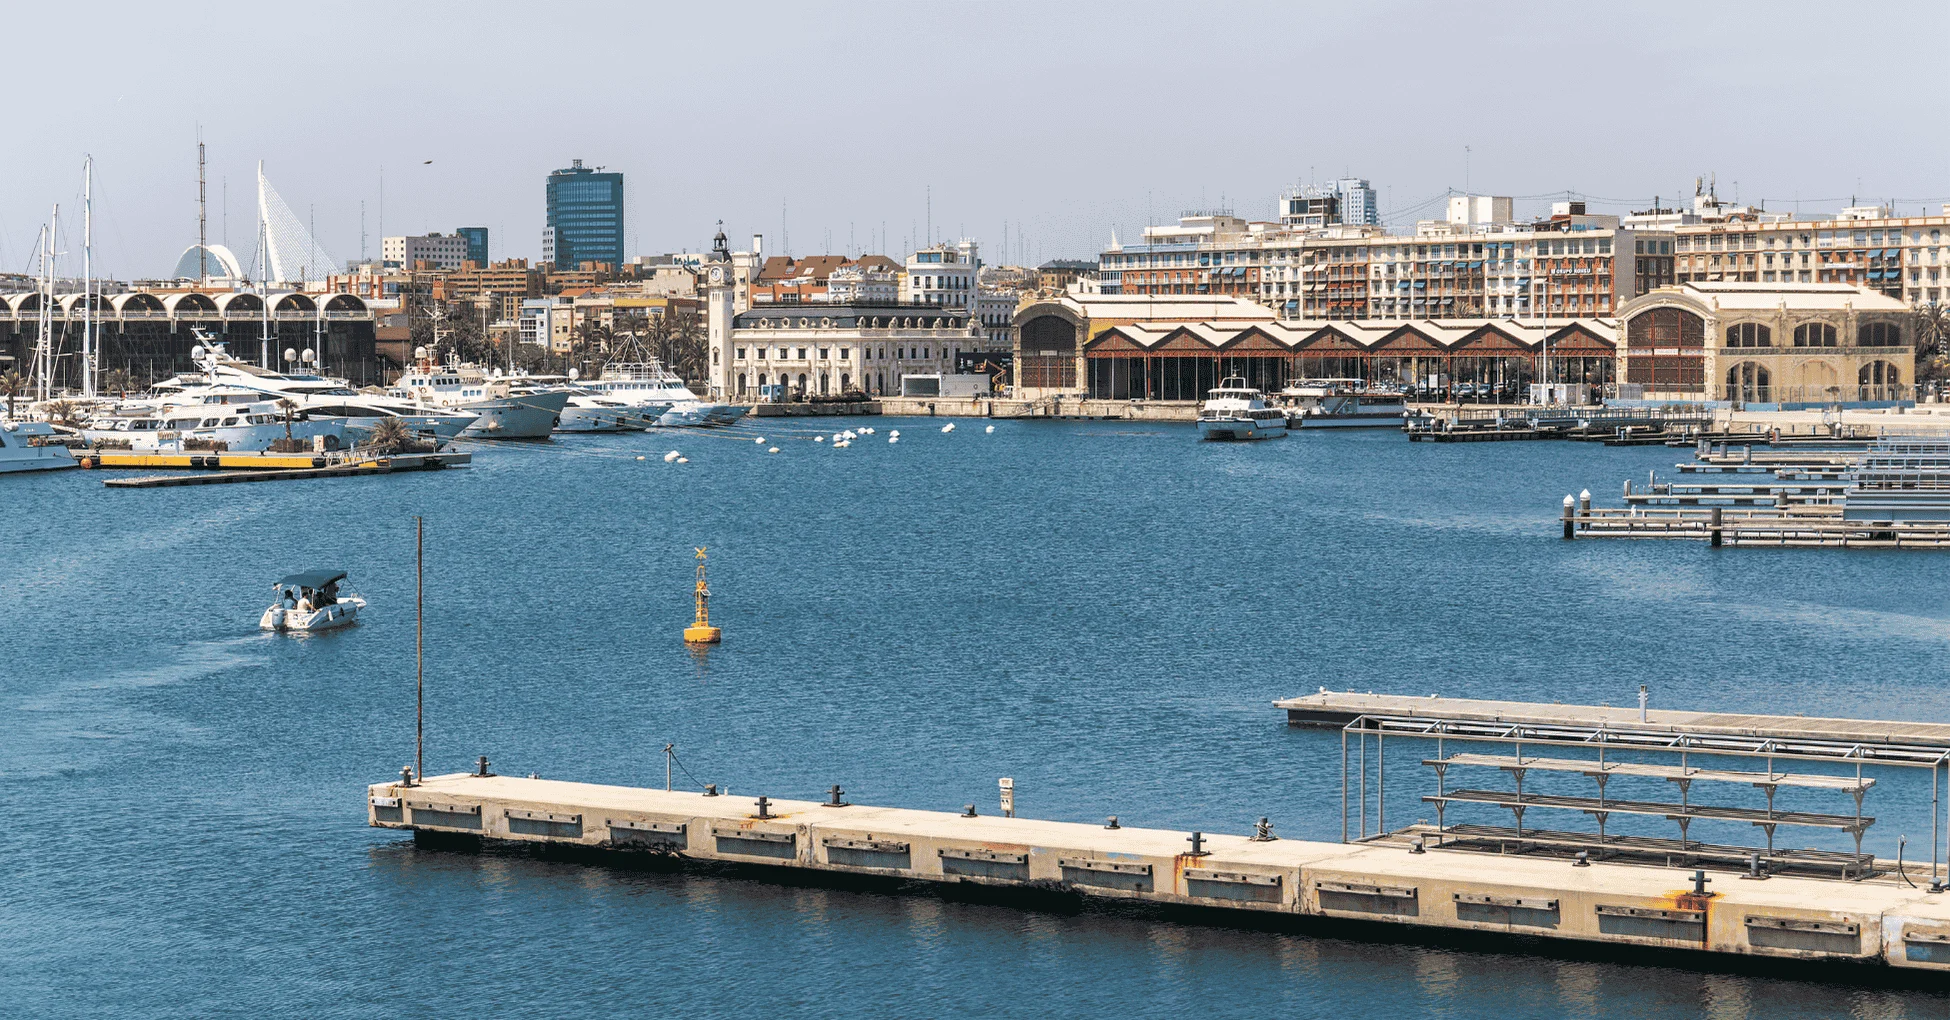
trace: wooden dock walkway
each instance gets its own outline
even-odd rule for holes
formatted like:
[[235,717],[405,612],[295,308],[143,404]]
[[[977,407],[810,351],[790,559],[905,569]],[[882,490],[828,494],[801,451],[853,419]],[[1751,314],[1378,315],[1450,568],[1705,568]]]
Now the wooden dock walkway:
[[382,782],[366,788],[368,825],[411,832],[427,845],[469,850],[490,842],[574,852],[599,859],[730,865],[753,877],[874,884],[904,890],[980,890],[991,898],[1067,898],[1194,909],[1193,917],[1287,918],[1358,936],[1383,931],[1466,934],[1482,947],[1510,935],[1660,952],[1704,965],[1767,956],[1806,967],[1845,962],[1850,975],[1950,972],[1950,895],[1929,893],[1888,875],[1857,882],[1783,876],[1748,882],[1672,868],[1479,852],[1422,840],[1333,843],[842,804],[837,791],[828,802],[726,796],[487,775],[430,776],[424,783]]

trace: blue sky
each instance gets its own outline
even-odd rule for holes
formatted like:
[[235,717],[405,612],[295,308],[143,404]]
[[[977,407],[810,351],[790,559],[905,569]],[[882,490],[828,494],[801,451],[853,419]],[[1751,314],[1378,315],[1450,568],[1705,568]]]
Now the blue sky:
[[362,202],[368,254],[385,234],[488,225],[495,257],[539,255],[543,175],[575,158],[627,172],[632,254],[703,247],[719,218],[742,246],[755,231],[798,254],[908,246],[932,234],[977,236],[995,261],[1007,226],[1010,258],[1091,257],[1108,238],[1201,206],[1266,218],[1282,188],[1347,172],[1373,180],[1383,210],[1409,222],[1451,188],[1517,196],[1525,212],[1574,190],[1603,212],[1690,193],[1695,176],[1717,173],[1722,196],[1807,213],[1889,198],[1911,213],[1950,201],[1941,68],[1950,4],[1299,4],[969,4],[213,4],[190,10],[145,3],[51,5],[13,11],[8,81],[10,140],[0,159],[0,272],[30,269],[35,231],[61,202],[64,249],[78,253],[81,158],[96,156],[96,262],[122,278],[163,273],[196,234],[195,149],[199,129],[210,150],[210,235],[229,240],[249,250],[255,161],[340,260],[359,255]]

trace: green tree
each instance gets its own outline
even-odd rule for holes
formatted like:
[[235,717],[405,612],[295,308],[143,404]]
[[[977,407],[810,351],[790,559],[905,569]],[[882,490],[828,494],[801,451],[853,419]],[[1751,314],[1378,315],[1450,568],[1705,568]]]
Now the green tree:
[[1916,354],[1917,383],[1925,383],[1950,378],[1950,350],[1946,350],[1946,345],[1950,345],[1950,309],[1933,302],[1913,308],[1910,317],[1910,332]]
[[25,377],[16,369],[9,369],[0,378],[0,393],[4,394],[7,404],[7,416],[11,418],[15,417],[15,402],[18,397],[27,392],[28,385]]
[[118,398],[125,398],[130,391],[138,388],[133,373],[125,369],[113,369],[104,374],[102,381],[102,387],[104,391],[116,394]]

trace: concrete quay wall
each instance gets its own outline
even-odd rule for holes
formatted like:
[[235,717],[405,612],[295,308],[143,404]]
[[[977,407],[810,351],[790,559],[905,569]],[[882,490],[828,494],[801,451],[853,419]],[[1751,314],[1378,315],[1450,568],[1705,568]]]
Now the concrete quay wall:
[[1860,963],[1914,971],[1950,971],[1950,894],[1932,894],[1900,884],[1778,877],[1755,882],[1713,871],[1708,895],[1694,895],[1689,872],[1598,862],[1581,868],[1565,861],[1435,850],[1418,854],[1398,845],[1328,843],[1209,834],[1196,855],[1186,832],[787,800],[769,801],[763,818],[754,799],[517,777],[458,775],[429,777],[423,784],[380,783],[368,787],[368,824],[437,836],[671,855],[685,859],[920,881],[1048,890],[1165,905],[1290,915],[1721,954]]

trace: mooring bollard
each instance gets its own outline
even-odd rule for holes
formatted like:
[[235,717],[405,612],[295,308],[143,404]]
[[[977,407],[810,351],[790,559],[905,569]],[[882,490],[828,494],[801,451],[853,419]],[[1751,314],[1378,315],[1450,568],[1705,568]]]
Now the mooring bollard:
[[1711,509],[1710,520],[1710,547],[1721,547],[1723,543],[1723,507],[1716,506]]
[[413,786],[413,773],[411,765],[402,766],[400,785],[407,787]]
[[1104,828],[1109,829],[1117,829],[1121,828],[1118,815],[1110,815]]
[[774,816],[769,812],[769,799],[766,795],[761,795],[756,799],[756,804],[758,811],[756,817],[762,819],[768,819]]
[[844,792],[839,784],[834,784],[829,789],[829,800],[827,806],[840,807],[849,805],[841,799]]
[[1562,520],[1563,539],[1569,540],[1574,538],[1574,520],[1573,516],[1575,501],[1572,495],[1567,494],[1563,499],[1561,520]]
[[478,777],[488,777],[492,775],[489,769],[490,762],[486,755],[480,755],[477,760],[477,770],[475,774]]
[[719,796],[719,793],[717,784],[706,784],[704,790],[703,796],[710,797],[714,797]]

